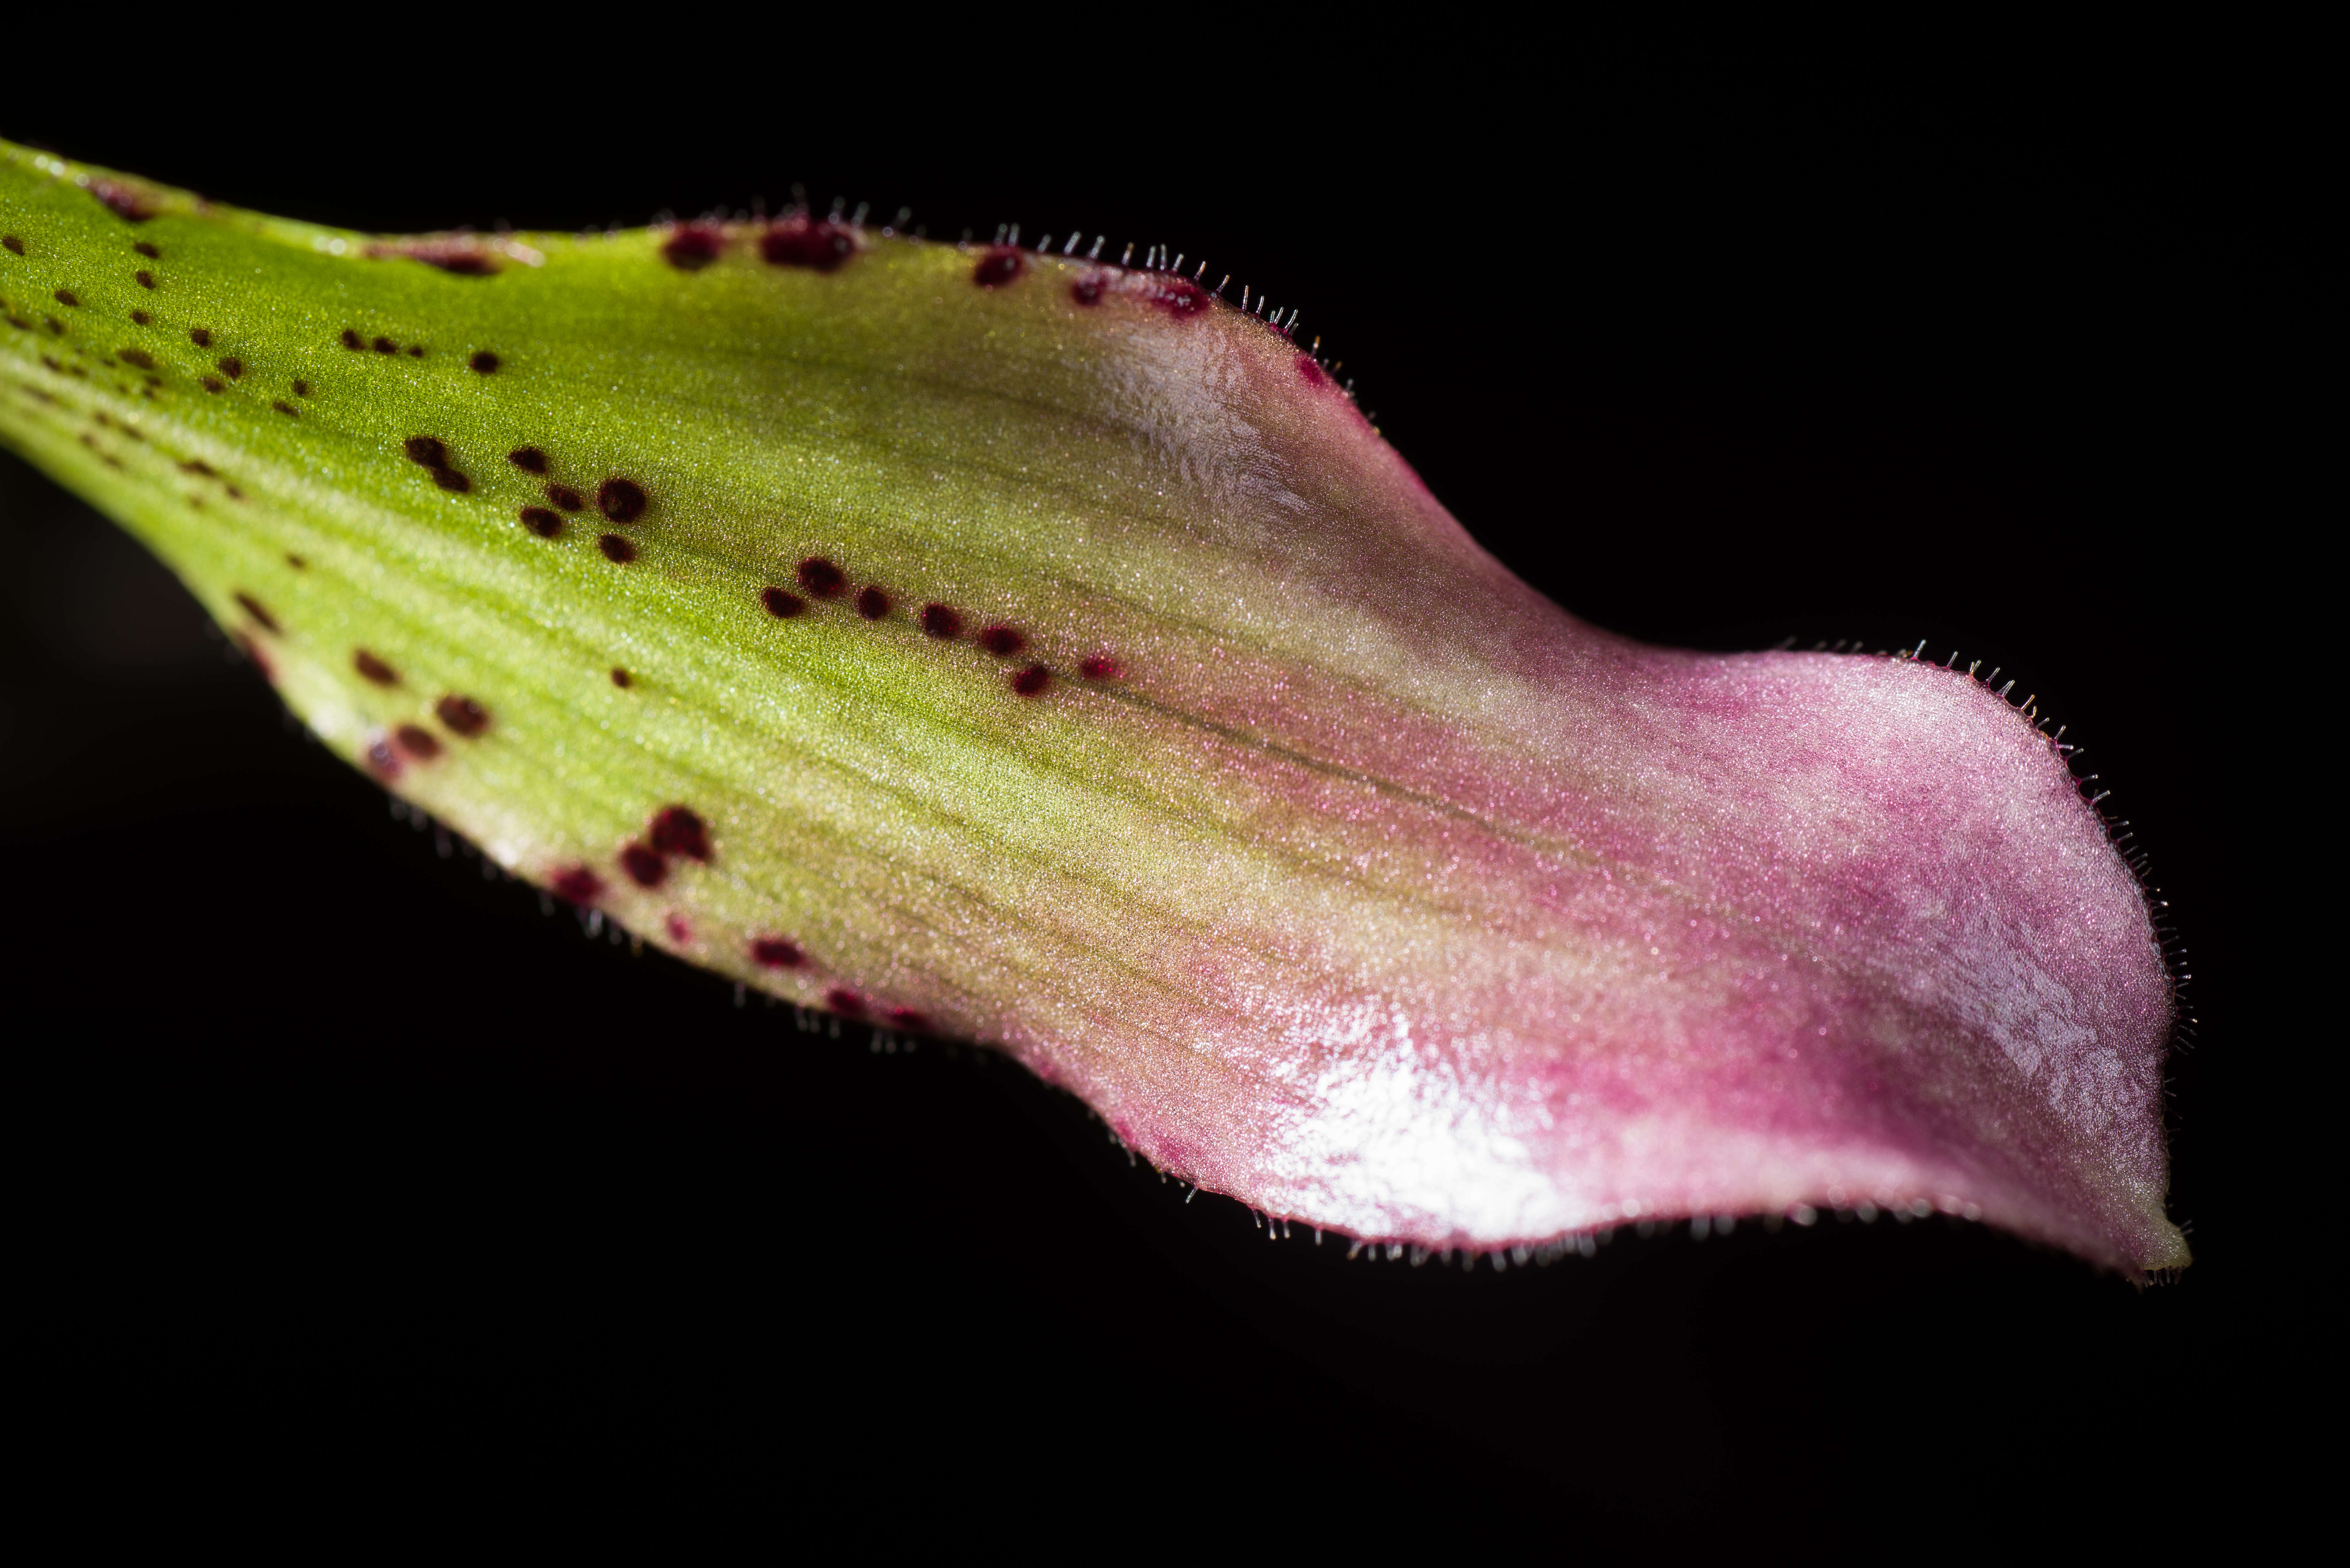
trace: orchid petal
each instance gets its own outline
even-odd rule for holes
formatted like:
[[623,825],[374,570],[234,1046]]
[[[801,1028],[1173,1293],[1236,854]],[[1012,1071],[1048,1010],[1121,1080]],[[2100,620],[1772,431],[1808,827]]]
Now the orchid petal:
[[1575,621],[1485,555],[1285,330],[1178,275],[1011,248],[938,245],[806,214],[605,234],[380,238],[262,217],[0,143],[0,439],[118,519],[173,567],[327,744],[525,877],[695,963],[806,1006],[993,1044],[1077,1094],[1161,1169],[1279,1217],[1430,1249],[1543,1246],[1629,1220],[1867,1206],[1977,1216],[2119,1269],[2176,1266],[2158,1096],[2173,993],[2141,889],[2035,716],[1960,671],[1896,655],[1700,655],[1642,646]]

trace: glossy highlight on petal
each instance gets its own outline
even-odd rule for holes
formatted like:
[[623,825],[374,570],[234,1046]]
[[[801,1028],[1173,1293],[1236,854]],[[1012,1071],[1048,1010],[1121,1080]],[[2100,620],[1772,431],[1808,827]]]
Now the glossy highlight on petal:
[[[827,219],[569,235],[380,239],[260,217],[0,143],[1,303],[57,324],[0,337],[0,439],[108,511],[170,563],[328,746],[546,890],[731,980],[798,1003],[987,1044],[1081,1096],[1143,1158],[1274,1217],[1429,1249],[1545,1245],[1629,1220],[1874,1206],[1976,1216],[2121,1270],[2178,1266],[2187,1251],[2167,1217],[2159,1081],[2174,1000],[2143,893],[2051,736],[1969,671],[1904,655],[1696,654],[1643,646],[1574,620],[1482,552],[1290,332],[1170,274],[1017,247],[934,245]],[[130,367],[96,325],[202,298]],[[153,287],[119,264],[134,222]],[[87,182],[139,192],[135,220]]]

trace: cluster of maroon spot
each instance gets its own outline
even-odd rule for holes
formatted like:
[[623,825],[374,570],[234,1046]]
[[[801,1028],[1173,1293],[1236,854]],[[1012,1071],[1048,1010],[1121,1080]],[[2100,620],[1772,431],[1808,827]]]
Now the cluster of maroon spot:
[[[551,480],[543,489],[548,504],[525,504],[519,512],[520,521],[534,533],[547,540],[559,536],[564,527],[563,514],[581,512],[587,504],[577,489]],[[641,519],[650,506],[648,493],[637,481],[614,475],[599,483],[594,498],[598,510],[612,523],[625,527]],[[537,446],[525,445],[507,453],[509,462],[518,470],[539,477],[549,473],[552,464],[547,453]],[[605,533],[597,541],[603,555],[619,565],[636,559],[636,545],[619,534]]]
[[[1151,273],[1142,298],[1180,319],[1205,312],[1215,300],[1212,293],[1191,279]],[[972,267],[972,279],[980,287],[991,289],[1014,282],[1026,271],[1025,256],[1018,247],[1000,244],[985,249]],[[1071,282],[1068,294],[1075,303],[1087,307],[1097,306],[1107,293],[1112,275],[1108,269],[1096,268],[1086,271]]]
[[403,444],[403,450],[410,460],[425,468],[441,489],[460,493],[468,493],[473,486],[470,478],[452,462],[449,450],[443,441],[436,437],[419,435],[408,439]]
[[[151,399],[161,383],[161,368],[152,353],[134,345],[115,349],[113,358],[142,374],[141,395]],[[230,354],[213,361],[219,374],[199,373],[198,385],[209,394],[224,393],[230,383],[244,379],[248,368],[241,358]],[[201,325],[189,330],[190,341],[201,349],[213,347],[213,334]],[[70,289],[55,289],[52,297],[71,310],[84,307],[77,294]],[[130,248],[142,257],[159,261],[164,253],[153,243],[140,240]],[[143,268],[133,270],[134,280],[141,286],[153,291],[161,286],[153,272]],[[42,362],[55,371],[86,377],[87,373],[79,365],[67,366],[47,356]],[[146,309],[131,309],[127,317],[135,326],[152,327],[156,318]],[[270,407],[289,418],[299,418],[299,409],[279,399]],[[43,324],[54,336],[66,336],[67,327],[55,317],[47,317]],[[307,381],[297,379],[289,383],[295,397],[308,398],[312,389]],[[18,328],[30,329],[31,322],[1,306],[6,319]],[[5,236],[16,254],[24,254],[22,241],[12,235]],[[421,356],[424,349],[413,346],[408,352]]]
[[[1222,296],[1223,284],[1210,291],[1198,280],[1205,272],[1204,263],[1192,279],[1161,267],[1164,252],[1156,246],[1139,275],[1145,280],[1139,297],[1180,320],[1205,313]],[[1011,230],[1015,244],[999,243],[983,250],[972,271],[973,283],[990,290],[1017,279],[1025,270],[1024,254],[1016,244],[1017,226]],[[1097,307],[1107,295],[1115,275],[1127,272],[1132,246],[1119,264],[1089,268],[1069,283],[1069,297],[1080,306]],[[1284,322],[1279,310],[1267,311],[1268,301],[1261,297],[1252,311],[1244,286],[1241,307],[1283,337],[1294,340],[1297,314],[1293,309]],[[1301,356],[1300,373],[1309,383],[1317,387],[1327,383],[1327,377],[1311,355]],[[1061,255],[1073,254],[1077,237],[1074,234]],[[1053,257],[1049,238],[1036,254]]]
[[[339,335],[339,341],[347,349],[364,352],[371,347],[376,353],[393,356],[401,352],[400,347],[392,337],[379,336],[373,338],[371,344],[354,330],[347,328]],[[406,350],[408,356],[420,358],[425,357],[427,351],[421,344],[410,344]]]
[[[837,600],[848,592],[848,574],[828,558],[821,556],[804,558],[795,568],[795,580],[806,594],[818,600]],[[961,639],[967,623],[962,613],[947,604],[934,601],[924,604],[914,618],[921,631],[936,640],[950,641]],[[995,622],[981,628],[972,639],[982,650],[998,659],[1014,659],[1028,649],[1028,638],[1017,628]],[[770,615],[785,619],[799,618],[810,608],[809,599],[781,587],[769,586],[760,589],[760,600]],[[870,583],[858,590],[852,601],[858,616],[871,623],[888,618],[896,603],[887,588]],[[1012,691],[1024,697],[1038,697],[1049,690],[1053,674],[1046,664],[1032,661],[1008,677]],[[1079,671],[1087,680],[1099,681],[1118,679],[1123,671],[1116,659],[1097,653],[1080,661]]]
[[[389,741],[380,737],[369,743],[365,753],[368,763],[383,777],[396,776],[400,769],[400,754],[426,763],[438,759],[445,749],[439,738],[418,723],[397,725]],[[433,711],[444,727],[463,738],[476,739],[490,728],[491,715],[480,702],[468,696],[449,692],[436,701]],[[389,688],[401,684],[401,677],[392,665],[368,649],[353,649],[352,666],[362,678],[374,684]],[[258,625],[273,634],[283,634],[275,618],[252,596],[240,590],[233,597]],[[287,561],[298,569],[307,565],[299,556],[287,556]],[[248,643],[248,651],[259,656]]]
[[[472,488],[471,478],[454,466],[446,443],[434,436],[411,436],[402,445],[406,455],[432,473],[436,483],[444,489],[463,493]],[[650,504],[645,489],[634,480],[614,475],[600,483],[595,499],[598,510],[616,524],[626,525],[642,519]],[[576,490],[556,482],[545,486],[546,496],[554,505],[525,504],[518,514],[523,524],[543,538],[552,539],[562,534],[564,512],[580,512],[586,504]],[[524,446],[508,452],[509,462],[525,472],[544,476],[550,465],[546,452],[535,446]],[[598,540],[599,550],[617,565],[633,561],[638,554],[635,545],[621,535],[606,532]]]
[[857,254],[858,244],[851,228],[830,221],[812,221],[804,214],[793,214],[771,225],[760,238],[762,258],[772,265],[795,266],[825,273],[835,271]]
[[[354,329],[346,328],[339,335],[339,343],[348,349],[359,352],[373,351],[387,356],[402,354],[418,359],[426,357],[428,351],[422,344],[411,343],[404,348],[392,337],[379,335],[370,339],[365,338]],[[468,358],[469,367],[480,374],[493,374],[500,368],[501,360],[495,353],[488,350],[478,350]]]
[[[365,757],[371,768],[385,778],[394,777],[400,772],[401,753],[421,763],[437,760],[446,750],[438,737],[420,724],[409,722],[395,727],[389,742],[380,737],[369,743]],[[434,712],[443,726],[458,736],[473,740],[486,732],[492,721],[487,710],[473,698],[452,693],[442,696],[434,705]],[[354,668],[369,681],[389,687],[400,684],[401,679],[393,668],[365,649],[354,650]]]
[[[815,220],[802,213],[783,216],[758,233],[758,252],[769,265],[796,267],[825,273],[836,271],[857,254],[860,246],[854,227],[829,220]],[[670,265],[682,271],[698,271],[717,260],[727,244],[727,234],[722,226],[705,221],[678,226],[661,247],[661,255]]]
[[[750,958],[762,967],[778,970],[798,970],[809,961],[800,944],[782,937],[765,936],[754,938],[746,946]],[[835,985],[824,992],[823,1003],[829,1010],[850,1018],[866,1018],[876,1011],[865,997],[848,987]],[[879,1009],[879,1015],[891,1023],[909,1029],[926,1030],[931,1026],[928,1016],[911,1008],[892,1006]]]
[[680,804],[662,807],[651,819],[645,837],[625,846],[619,856],[622,868],[633,882],[648,889],[657,888],[666,879],[671,859],[684,858],[708,865],[712,853],[705,823],[693,810]]

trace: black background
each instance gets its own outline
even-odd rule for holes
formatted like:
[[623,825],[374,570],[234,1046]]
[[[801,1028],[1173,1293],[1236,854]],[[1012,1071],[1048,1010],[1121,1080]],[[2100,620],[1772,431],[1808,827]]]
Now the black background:
[[809,196],[910,207],[935,238],[997,225],[1170,244],[1302,310],[1390,438],[1482,541],[1575,614],[1650,639],[1725,649],[1842,639],[2002,664],[2083,742],[2178,911],[2200,1044],[2173,1064],[2174,1204],[2199,1257],[2181,1282],[2144,1290],[1985,1230],[1939,1221],[1617,1240],[1595,1260],[1473,1277],[1266,1241],[1244,1210],[1134,1171],[1079,1108],[1002,1064],[806,1035],[712,978],[602,943],[388,813],[380,792],[307,742],[137,547],[14,459],[0,459],[0,837],[12,875],[6,1104],[13,1386],[38,1396],[58,1451],[423,1475],[448,1488],[651,1475],[805,1507],[850,1474],[901,1490],[901,1519],[1115,1497],[1178,1535],[1250,1503],[1283,1500],[1334,1523],[1511,1517],[1664,1532],[1743,1520],[1856,1528],[1890,1500],[1960,1530],[2054,1510],[2104,1536],[2145,1540],[2205,1495],[2198,1467],[2241,1387],[2251,1206],[2237,1157],[2251,1013],[2227,678],[2198,654],[2242,614],[2229,555],[2178,545],[2217,515],[2206,239],[2236,199],[2189,93],[2114,58],[1966,65],[1901,50],[1792,75],[1694,36],[1607,56],[1507,38],[1379,68],[1234,60],[1151,76],[928,77],[895,64],[638,68],[407,71],[400,112],[96,91],[0,110],[0,132],[270,211],[373,229],[599,224]]

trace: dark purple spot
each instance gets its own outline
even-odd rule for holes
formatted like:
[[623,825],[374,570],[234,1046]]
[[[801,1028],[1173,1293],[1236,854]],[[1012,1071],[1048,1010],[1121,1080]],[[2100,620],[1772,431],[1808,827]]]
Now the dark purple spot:
[[751,957],[762,966],[773,969],[797,969],[805,963],[805,954],[797,944],[782,938],[763,937],[755,939],[750,943]]
[[963,623],[962,617],[951,607],[943,604],[933,602],[924,606],[920,618],[921,628],[928,636],[943,640],[951,639],[960,635]]
[[620,865],[630,879],[645,888],[658,888],[666,877],[668,867],[662,857],[652,849],[639,843],[632,842],[623,848],[619,857]]
[[495,353],[486,350],[480,350],[473,354],[469,360],[470,368],[478,373],[485,375],[494,373],[500,368],[501,360]]
[[404,351],[409,357],[421,358],[425,357],[426,351],[422,345],[411,344],[406,348]]
[[234,595],[234,599],[259,626],[274,634],[281,634],[281,628],[273,616],[255,599],[247,593],[240,591]]
[[469,738],[478,737],[490,726],[491,719],[489,712],[473,698],[455,694],[442,696],[435,705],[435,712],[444,725],[457,734]]
[[611,681],[616,687],[625,690],[632,687],[633,680],[627,669],[620,667],[614,667],[610,671]]
[[415,724],[406,724],[396,730],[396,738],[401,749],[419,762],[430,762],[438,758],[442,753],[442,743],[428,731]]
[[241,358],[232,356],[223,358],[216,362],[218,368],[232,379],[241,379],[245,369]]
[[858,615],[869,621],[878,621],[888,614],[892,603],[887,592],[877,587],[868,586],[858,593],[855,603]]
[[981,287],[992,288],[1009,283],[1018,277],[1025,268],[1024,259],[1017,250],[1010,247],[996,247],[989,250],[973,267],[972,281]]
[[376,353],[386,355],[392,355],[398,353],[398,345],[394,340],[387,337],[379,336],[374,338],[371,346]]
[[673,267],[689,272],[700,270],[718,258],[723,244],[723,233],[712,225],[692,224],[680,227],[662,246],[662,255]]
[[100,179],[92,182],[88,187],[90,193],[119,216],[131,223],[144,222],[152,215],[153,210],[144,193],[117,182]]
[[416,436],[407,439],[403,444],[404,452],[412,461],[429,469],[441,469],[448,466],[449,453],[444,442],[436,438],[426,436]]
[[806,608],[806,602],[799,597],[779,587],[764,587],[760,595],[762,602],[770,614],[779,618],[791,618],[801,615]]
[[216,476],[216,471],[202,461],[191,459],[183,461],[178,465],[182,471],[207,476]]
[[584,501],[577,492],[566,486],[552,483],[546,487],[546,494],[550,503],[566,512],[578,512],[584,508]]
[[0,244],[12,253],[20,256],[25,254],[25,245],[18,236],[13,234],[0,235]]
[[288,566],[297,570],[307,570],[307,559],[299,555],[288,553],[284,557]]
[[1093,655],[1082,659],[1079,671],[1086,679],[1095,680],[1110,680],[1118,679],[1123,671],[1116,660],[1106,655]]
[[598,535],[598,547],[607,558],[616,564],[627,564],[637,558],[638,549],[629,540],[617,534],[607,533]]
[[1071,296],[1076,303],[1087,306],[1097,306],[1104,295],[1105,280],[1100,274],[1087,274],[1072,283],[1070,289]]
[[152,320],[151,315],[143,309],[134,309],[129,315],[133,323],[143,327],[151,324]]
[[307,399],[311,394],[311,386],[306,379],[296,379],[291,382],[291,389],[296,396]]
[[[340,333],[339,340],[346,348],[353,350],[364,350],[365,345],[359,334],[354,330],[347,328]],[[199,341],[209,342],[207,337]]]
[[535,534],[544,538],[555,539],[560,533],[564,524],[560,514],[548,508],[533,505],[526,505],[521,508],[519,515],[521,522]]
[[691,930],[690,925],[678,914],[671,912],[664,917],[664,926],[672,941],[681,946],[689,943],[691,940]]
[[509,462],[518,469],[536,474],[546,473],[549,464],[547,455],[540,449],[525,445],[508,452]]
[[217,394],[225,390],[225,383],[216,378],[206,376],[200,378],[199,384],[205,392]]
[[281,400],[273,400],[272,408],[282,414],[293,418],[299,418],[299,410]]
[[1328,384],[1328,378],[1320,366],[1310,356],[1300,354],[1295,362],[1298,374],[1309,386],[1317,388]]
[[705,863],[710,862],[712,852],[706,825],[695,812],[681,804],[663,807],[651,820],[649,836],[654,846],[665,855],[681,856]]
[[793,216],[771,225],[762,236],[760,246],[763,258],[772,265],[803,267],[824,273],[835,271],[856,254],[857,244],[850,229],[827,221],[812,222],[804,216]]
[[376,684],[388,687],[398,684],[400,678],[396,670],[381,659],[364,649],[355,649],[353,661],[355,670],[364,678]]
[[[447,467],[432,470],[434,483],[443,490],[460,493],[468,493],[471,487],[470,478],[463,472]],[[278,405],[284,411],[292,412],[292,409]]]
[[1026,639],[1023,633],[1008,626],[993,625],[982,629],[977,638],[980,646],[990,654],[999,657],[1009,657],[1018,654],[1026,647]]
[[161,252],[157,246],[149,242],[142,241],[135,243],[133,248],[135,253],[150,259],[160,259]]
[[70,307],[79,307],[80,303],[76,296],[70,291],[64,289],[55,290],[53,297],[58,302]]
[[633,524],[644,514],[649,502],[646,493],[636,482],[621,477],[606,479],[599,486],[596,497],[598,510],[613,523],[623,525]]
[[379,736],[371,740],[365,749],[364,757],[370,769],[387,779],[396,777],[400,771],[400,763],[388,738]]
[[1212,302],[1212,296],[1195,283],[1180,279],[1156,279],[1149,295],[1150,301],[1179,319],[1194,316],[1206,310]]
[[899,1027],[914,1031],[928,1032],[931,1026],[931,1022],[926,1014],[917,1010],[900,1006],[891,1006],[887,1011],[887,1017],[890,1023]]
[[836,598],[844,591],[847,578],[841,569],[825,556],[812,556],[803,560],[796,568],[796,579],[808,592],[820,598]]
[[152,275],[150,271],[141,269],[134,272],[134,278],[142,287],[151,290],[157,286]]
[[1043,664],[1032,664],[1014,676],[1011,682],[1012,688],[1017,694],[1025,697],[1039,696],[1048,688],[1051,674]]
[[143,350],[136,348],[126,348],[118,351],[117,357],[123,362],[142,369],[152,369],[154,363],[152,357]]
[[583,866],[570,868],[556,875],[552,881],[553,891],[576,906],[591,903],[600,897],[604,890],[604,882],[590,869]]
[[835,987],[827,991],[824,1000],[827,1008],[848,1017],[861,1018],[868,1012],[865,1000],[849,989],[843,987]]

